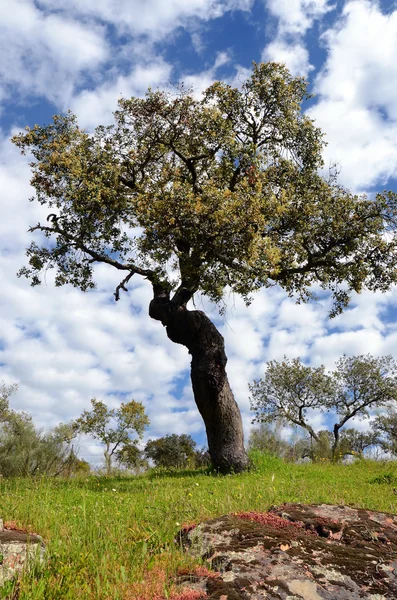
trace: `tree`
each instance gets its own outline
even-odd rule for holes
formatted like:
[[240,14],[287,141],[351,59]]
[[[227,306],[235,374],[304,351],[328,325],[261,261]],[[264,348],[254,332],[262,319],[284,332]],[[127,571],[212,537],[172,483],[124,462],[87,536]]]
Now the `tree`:
[[82,469],[84,461],[79,460],[70,444],[71,438],[66,442],[64,435],[66,425],[46,433],[36,428],[30,414],[9,410],[6,416],[1,420],[0,429],[0,471],[3,476],[21,476],[26,477],[38,475],[56,476],[63,475],[70,475]]
[[194,459],[194,464],[196,468],[198,468],[207,467],[205,468],[211,467],[211,458],[207,448],[203,447],[200,449],[195,450]]
[[333,402],[335,395],[335,387],[331,376],[326,373],[324,365],[316,368],[303,365],[298,358],[290,359],[284,358],[283,362],[273,361],[267,362],[265,377],[248,385],[252,395],[251,402],[251,408],[255,414],[255,421],[270,424],[276,421],[285,424],[298,426],[306,430],[311,438],[318,442],[318,435],[309,423],[308,417],[313,410],[320,411],[327,410],[329,405]]
[[143,451],[139,449],[135,443],[128,443],[119,448],[115,454],[116,461],[119,465],[135,472],[135,473],[139,472],[148,468],[148,461],[144,458]]
[[385,192],[371,199],[354,195],[337,184],[335,173],[324,179],[318,172],[322,165],[323,134],[301,110],[302,103],[309,97],[305,79],[292,77],[285,66],[276,63],[254,64],[251,76],[238,89],[217,81],[198,99],[182,86],[177,94],[149,90],[145,98],[120,99],[113,126],[97,128],[92,135],[80,129],[73,114],[55,116],[52,124],[27,130],[12,139],[23,152],[33,153],[31,185],[36,189],[36,200],[48,210],[47,220],[30,227],[48,239],[41,246],[34,241],[28,250],[29,264],[19,271],[37,285],[48,268],[56,270],[55,285],[71,284],[85,291],[95,287],[94,266],[101,262],[119,271],[121,280],[114,293],[116,301],[133,276],[144,277],[154,289],[148,315],[163,324],[170,340],[186,347],[191,355],[191,378],[196,405],[204,420],[212,464],[221,471],[242,471],[248,465],[240,413],[227,379],[224,339],[203,311],[188,309],[188,303],[199,293],[224,307],[224,297],[231,292],[241,295],[248,304],[257,289],[279,285],[302,302],[313,297],[311,285],[315,282],[334,293],[334,315],[347,306],[350,291],[387,290],[397,279],[396,225],[397,193]]
[[281,431],[282,424],[276,422],[276,425],[268,423],[261,423],[259,427],[252,430],[248,442],[248,449],[253,450],[254,449],[281,458],[289,458],[292,453],[292,447],[289,442],[281,437]]
[[334,424],[333,431],[334,437],[333,454],[335,454],[339,439],[339,431],[347,422],[354,417],[368,418],[370,409],[384,406],[393,401],[397,400],[397,368],[396,361],[389,355],[384,357],[376,358],[369,355],[350,357],[345,355],[337,361],[334,376],[337,386],[337,394],[334,405],[339,421]]
[[169,468],[180,468],[188,466],[195,466],[196,444],[190,435],[184,434],[172,434],[153,440],[149,440],[146,445],[145,452],[146,457],[154,462],[155,466]]
[[339,449],[342,456],[351,455],[356,455],[362,458],[365,450],[372,447],[381,446],[381,440],[379,434],[375,431],[370,430],[365,432],[363,431],[359,431],[353,428],[348,428],[341,432]]
[[391,356],[375,358],[370,355],[349,357],[344,356],[337,361],[335,371],[326,374],[324,366],[315,368],[304,366],[299,359],[285,359],[281,362],[273,361],[268,362],[264,378],[255,381],[249,386],[252,395],[251,407],[255,414],[255,421],[268,423],[276,419],[301,427],[308,432],[312,441],[319,445],[321,440],[310,424],[310,411],[314,409],[318,412],[332,412],[337,416],[332,431],[333,441],[331,449],[332,457],[336,458],[340,440],[340,430],[350,420],[355,417],[364,418],[370,417],[368,410],[383,406],[397,398],[397,365]]
[[18,388],[17,384],[6,385],[3,381],[0,386],[0,423],[5,420],[8,415],[10,410],[9,405],[9,398],[12,394],[17,392]]
[[380,437],[380,445],[384,451],[389,452],[394,455],[397,455],[397,412],[395,408],[391,406],[388,406],[385,413],[377,416],[373,423],[373,430],[375,434]]
[[[95,439],[99,440],[105,447],[104,454],[106,471],[107,475],[111,475],[112,463],[112,459],[116,452],[120,452],[126,446],[126,451],[130,451],[129,447],[137,443],[142,437],[145,429],[149,424],[149,420],[145,412],[142,404],[133,400],[127,403],[121,403],[120,408],[114,409],[109,409],[102,401],[91,399],[92,411],[84,411],[80,417],[73,423],[74,431],[84,433],[90,435]],[[137,434],[136,438],[131,438],[133,431]]]

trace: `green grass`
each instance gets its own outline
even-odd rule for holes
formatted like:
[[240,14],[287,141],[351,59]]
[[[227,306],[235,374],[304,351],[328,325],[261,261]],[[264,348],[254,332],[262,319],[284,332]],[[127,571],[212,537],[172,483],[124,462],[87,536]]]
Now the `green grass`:
[[[130,478],[101,478],[92,476],[81,479],[0,480],[0,514],[4,521],[14,521],[21,527],[41,534],[47,545],[49,559],[45,569],[24,577],[19,587],[19,600],[107,599],[122,600],[165,598],[172,596],[172,577],[179,568],[192,568],[194,562],[181,552],[174,540],[183,523],[195,523],[227,513],[242,511],[264,511],[271,506],[287,502],[347,504],[390,512],[397,512],[397,496],[393,491],[397,476],[397,463],[368,461],[358,461],[352,465],[316,464],[294,465],[256,453],[253,457],[255,470],[246,474],[227,476],[216,476],[197,471],[170,473],[152,473]],[[3,591],[3,597],[11,597],[10,586]]]

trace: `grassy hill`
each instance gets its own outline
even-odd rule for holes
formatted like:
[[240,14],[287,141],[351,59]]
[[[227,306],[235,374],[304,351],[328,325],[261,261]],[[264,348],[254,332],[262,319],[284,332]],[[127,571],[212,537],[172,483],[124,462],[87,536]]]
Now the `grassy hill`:
[[349,504],[393,513],[397,512],[397,463],[362,460],[350,465],[341,465],[325,463],[297,465],[285,463],[275,458],[256,453],[252,456],[255,469],[249,473],[227,476],[210,475],[202,471],[166,472],[150,472],[142,476],[109,478],[91,476],[80,479],[65,480],[61,479],[0,480],[0,514],[6,524],[41,534],[47,545],[49,561],[45,569],[26,576],[19,585],[5,587],[0,597],[36,600],[157,600],[176,597],[173,579],[178,572],[197,567],[191,559],[182,553],[175,540],[181,527],[230,512],[262,511],[285,502]]

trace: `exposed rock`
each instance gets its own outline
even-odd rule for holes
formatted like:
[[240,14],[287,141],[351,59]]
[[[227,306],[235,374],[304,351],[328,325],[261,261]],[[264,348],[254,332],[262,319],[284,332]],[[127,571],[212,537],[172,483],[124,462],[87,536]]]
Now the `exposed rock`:
[[[182,533],[182,543],[189,552],[206,560],[212,569],[220,573],[217,577],[204,577],[199,581],[195,580],[192,588],[204,590],[207,599],[238,600],[384,600],[397,598],[397,516],[389,514],[344,506],[287,504],[264,513],[245,513],[225,516],[199,525],[194,529]],[[184,583],[189,585],[187,577]]]
[[45,548],[41,537],[35,534],[30,534],[11,529],[5,529],[0,519],[0,587],[6,581],[13,578],[22,572],[38,562],[43,563]]

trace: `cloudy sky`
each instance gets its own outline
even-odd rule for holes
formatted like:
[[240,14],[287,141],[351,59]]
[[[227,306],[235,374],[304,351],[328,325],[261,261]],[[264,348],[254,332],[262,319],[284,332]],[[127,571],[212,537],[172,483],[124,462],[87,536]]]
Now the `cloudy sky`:
[[[190,433],[200,444],[205,442],[202,423],[193,400],[189,382],[189,358],[185,349],[169,342],[160,324],[146,315],[151,294],[150,284],[137,278],[117,304],[112,299],[118,276],[103,266],[97,269],[98,289],[85,294],[70,287],[54,288],[50,278],[39,288],[31,289],[27,280],[17,279],[16,271],[25,264],[24,251],[32,236],[26,230],[38,220],[38,207],[27,201],[32,195],[28,162],[10,143],[10,137],[26,125],[47,124],[53,114],[72,109],[85,129],[110,122],[119,96],[143,95],[148,86],[163,88],[182,81],[199,91],[215,80],[241,81],[254,59],[284,61],[294,74],[307,76],[315,99],[305,108],[327,135],[326,164],[338,162],[342,183],[356,191],[397,190],[397,3],[389,0],[144,0],[0,0],[0,280],[0,381],[19,384],[19,392],[10,400],[14,409],[30,411],[39,426],[50,427],[78,416],[94,396],[112,406],[132,398],[143,402],[152,423],[145,439],[172,433]],[[382,295],[367,293],[355,298],[347,311],[332,321],[328,321],[329,299],[298,307],[279,288],[260,292],[249,309],[237,298],[230,298],[226,317],[220,318],[212,305],[204,305],[224,334],[229,358],[228,372],[248,433],[251,420],[247,383],[262,374],[267,360],[299,356],[308,364],[331,367],[340,354],[393,354],[397,359],[396,289]],[[97,450],[82,441],[82,453],[93,461]],[[321,415],[314,420],[320,426]]]

